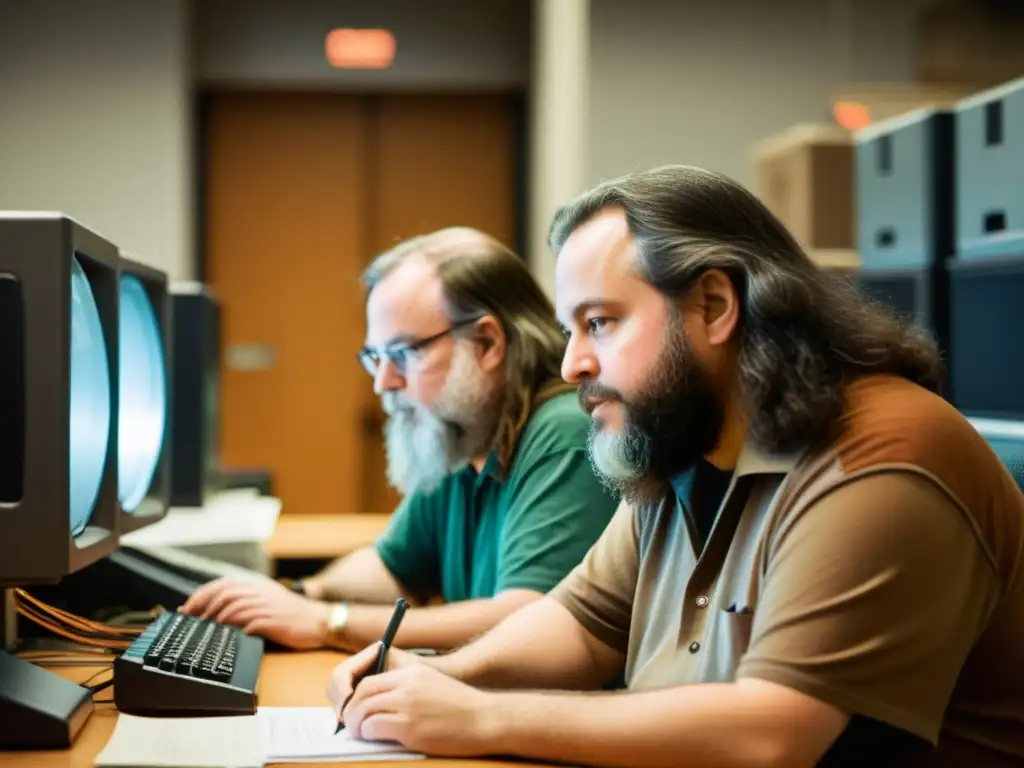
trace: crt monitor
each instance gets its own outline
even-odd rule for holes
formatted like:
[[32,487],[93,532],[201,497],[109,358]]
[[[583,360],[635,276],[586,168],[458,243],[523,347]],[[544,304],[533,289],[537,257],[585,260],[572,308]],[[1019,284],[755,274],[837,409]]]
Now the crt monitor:
[[1019,487],[1024,491],[1024,421],[974,417],[968,419],[987,441],[997,455],[1010,472]]
[[[118,425],[118,250],[113,244],[73,219],[58,213],[0,212],[0,587],[10,588],[53,583],[111,553],[118,546],[118,483],[116,445]],[[0,649],[0,749],[68,746],[93,709],[89,691]],[[5,649],[13,643],[13,620],[4,621]],[[5,617],[9,619],[13,593],[5,592]]]
[[167,512],[170,488],[169,404],[171,399],[170,376],[170,304],[167,275],[122,252],[120,260],[119,293],[119,402],[117,443],[118,469],[119,529],[122,535],[159,521]]

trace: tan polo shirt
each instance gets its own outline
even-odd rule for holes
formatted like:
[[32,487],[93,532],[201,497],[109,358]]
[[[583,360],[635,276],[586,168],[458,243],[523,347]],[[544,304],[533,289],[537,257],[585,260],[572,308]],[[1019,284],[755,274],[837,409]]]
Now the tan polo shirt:
[[1024,758],[1024,496],[986,442],[960,414],[940,398],[906,380],[872,375],[851,385],[835,438],[826,448],[791,457],[765,457],[749,446],[743,451],[703,552],[696,551],[675,498],[651,509],[622,506],[596,546],[552,594],[596,637],[627,655],[627,686],[640,689],[753,677],[785,685],[864,718],[893,726],[938,746],[921,765],[1018,766]]

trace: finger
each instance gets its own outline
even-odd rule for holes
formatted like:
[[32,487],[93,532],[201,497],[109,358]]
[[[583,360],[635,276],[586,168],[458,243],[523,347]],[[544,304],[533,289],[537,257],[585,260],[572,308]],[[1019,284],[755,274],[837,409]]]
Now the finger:
[[[408,715],[405,709],[408,699],[401,690],[389,690],[369,697],[362,696],[358,702],[355,696],[344,710],[344,717],[343,721],[348,729],[352,730],[352,735],[357,737],[364,722],[375,715],[391,714],[398,715]],[[361,693],[362,685],[357,686],[357,694]]]
[[248,635],[265,636],[270,633],[274,627],[274,623],[269,616],[262,615],[258,615],[243,624],[239,624],[242,628],[243,632]]
[[366,648],[337,665],[332,673],[327,689],[327,696],[336,712],[340,716],[342,707],[351,693],[354,685],[354,680],[370,669],[375,664],[379,642]]
[[218,595],[211,600],[202,614],[202,619],[209,619],[216,616],[228,605],[236,600],[240,599],[252,594],[251,588],[242,585],[232,584],[219,591]]
[[255,595],[238,599],[230,603],[216,615],[215,621],[219,623],[231,624],[242,626],[247,620],[240,617],[248,614],[252,619],[254,610],[259,609],[264,613],[269,612],[260,596]]
[[200,586],[185,602],[178,610],[189,615],[193,615],[202,611],[213,597],[227,584],[227,579],[218,579]]
[[409,718],[405,715],[392,713],[379,713],[369,717],[360,724],[358,732],[352,733],[354,737],[369,741],[396,742],[408,748],[411,734]]
[[267,621],[273,625],[280,624],[269,610],[262,606],[257,605],[232,615],[230,618],[222,623],[238,627],[244,629],[255,621],[260,620]]
[[362,679],[356,687],[353,701],[366,699],[389,692],[399,686],[408,675],[406,670],[399,669],[369,676]]

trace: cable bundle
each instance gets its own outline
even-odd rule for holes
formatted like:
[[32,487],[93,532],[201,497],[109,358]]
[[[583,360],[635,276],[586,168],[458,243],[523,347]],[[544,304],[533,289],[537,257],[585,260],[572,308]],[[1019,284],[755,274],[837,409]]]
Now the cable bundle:
[[18,614],[52,632],[83,646],[105,649],[109,651],[122,651],[128,648],[136,637],[143,631],[145,627],[121,627],[84,618],[47,604],[19,588],[13,590],[16,609]]

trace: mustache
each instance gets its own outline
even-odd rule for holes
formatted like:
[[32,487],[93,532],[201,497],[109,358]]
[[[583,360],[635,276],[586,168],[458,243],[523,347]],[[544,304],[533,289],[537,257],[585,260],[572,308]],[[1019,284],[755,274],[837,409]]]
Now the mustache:
[[407,411],[412,409],[413,405],[403,399],[395,392],[383,392],[380,399],[385,415],[392,416],[400,411]]
[[611,387],[606,386],[595,381],[585,381],[578,386],[578,398],[581,408],[589,414],[602,402],[611,400],[614,401],[624,402],[626,400],[619,391]]

